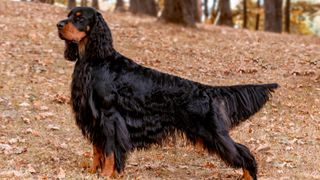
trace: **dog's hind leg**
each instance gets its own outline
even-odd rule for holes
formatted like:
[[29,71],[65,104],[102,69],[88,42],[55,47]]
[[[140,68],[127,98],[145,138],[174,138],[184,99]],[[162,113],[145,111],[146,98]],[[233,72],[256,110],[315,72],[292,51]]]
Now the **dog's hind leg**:
[[227,131],[223,132],[221,132],[217,134],[215,141],[214,149],[218,154],[226,163],[235,168],[242,168],[244,172],[243,177],[246,180],[256,180],[257,178],[257,165],[254,156],[252,155],[247,147],[241,144],[234,142],[229,136]]

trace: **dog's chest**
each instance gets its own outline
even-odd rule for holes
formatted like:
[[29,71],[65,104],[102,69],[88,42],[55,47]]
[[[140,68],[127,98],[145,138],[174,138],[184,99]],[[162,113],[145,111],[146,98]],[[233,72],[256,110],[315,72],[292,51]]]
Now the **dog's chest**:
[[76,113],[80,111],[82,109],[86,109],[86,106],[88,106],[87,100],[91,91],[92,88],[90,87],[91,79],[91,73],[92,69],[87,63],[83,63],[77,62],[72,76],[71,93],[71,97],[73,108]]

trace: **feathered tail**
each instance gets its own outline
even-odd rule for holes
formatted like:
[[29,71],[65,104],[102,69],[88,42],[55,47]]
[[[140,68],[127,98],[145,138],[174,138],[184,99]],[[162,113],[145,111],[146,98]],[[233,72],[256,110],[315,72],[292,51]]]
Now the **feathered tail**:
[[272,91],[280,86],[277,84],[262,84],[258,85],[238,85],[234,86],[216,87],[210,89],[211,95],[215,98],[221,99],[224,106],[226,115],[227,115],[230,126],[233,127],[243,121],[247,119],[252,115],[259,111],[263,106],[269,99]]

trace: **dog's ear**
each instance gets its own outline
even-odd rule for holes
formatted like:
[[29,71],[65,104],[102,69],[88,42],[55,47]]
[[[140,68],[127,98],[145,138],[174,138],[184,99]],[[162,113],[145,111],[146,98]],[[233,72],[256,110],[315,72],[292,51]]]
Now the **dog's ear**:
[[70,61],[76,61],[78,58],[79,57],[78,46],[76,43],[72,42],[67,42],[66,40],[65,44],[65,48],[64,55],[65,59],[69,60]]
[[95,19],[95,23],[92,28],[89,35],[89,41],[86,47],[86,52],[92,52],[94,53],[90,53],[91,59],[93,58],[102,59],[107,57],[111,55],[114,50],[113,48],[113,44],[111,32],[107,24],[104,20],[102,15],[98,12],[96,12]]

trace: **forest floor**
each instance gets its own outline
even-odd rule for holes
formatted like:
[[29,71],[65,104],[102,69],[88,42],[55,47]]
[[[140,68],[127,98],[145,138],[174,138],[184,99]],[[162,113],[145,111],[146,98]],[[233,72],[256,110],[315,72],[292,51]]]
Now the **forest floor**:
[[[140,64],[210,85],[226,85],[250,83],[266,83],[277,82],[282,86],[274,93],[270,102],[256,115],[233,130],[230,134],[235,140],[248,146],[256,157],[259,166],[258,179],[320,179],[320,38],[317,37],[247,31],[209,25],[198,25],[198,28],[187,28],[158,21],[154,18],[123,13],[102,12],[112,31],[116,49]],[[63,59],[64,43],[57,36],[56,23],[67,16],[67,12],[64,8],[41,4],[0,0],[0,179],[50,179],[54,178],[67,179],[100,179],[99,174],[88,174],[88,165],[91,160],[91,146],[83,137],[77,127],[69,104],[70,82],[74,64]],[[117,178],[128,179],[236,179],[242,176],[242,171],[229,168],[217,156],[204,153],[197,153],[196,149],[178,138],[177,142],[170,141],[162,147],[153,147],[149,150],[137,151],[130,154],[125,171]]]

